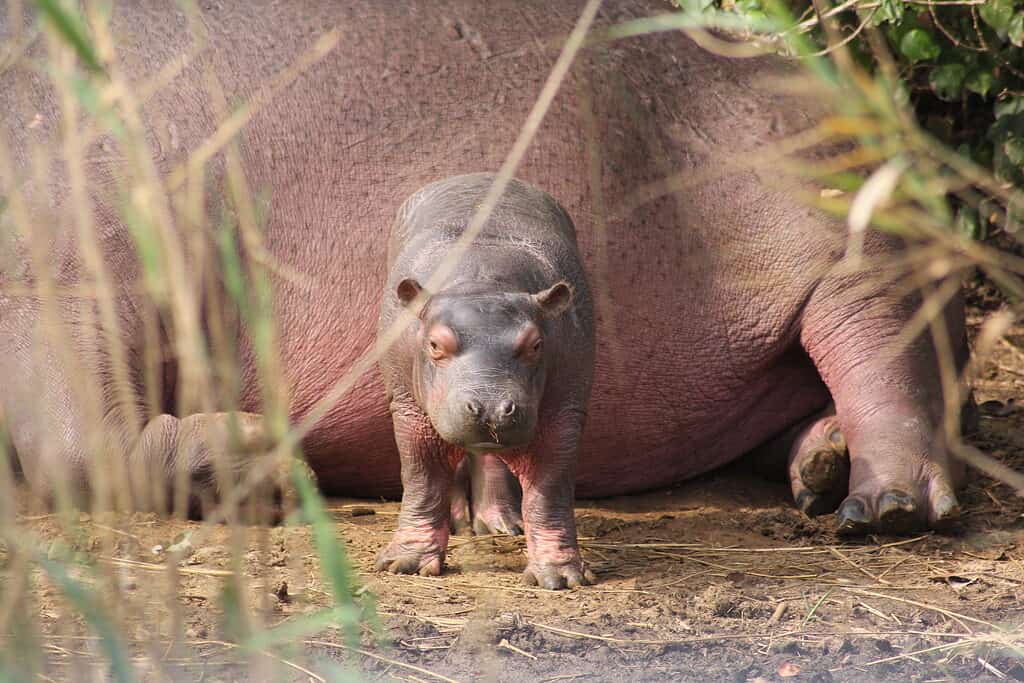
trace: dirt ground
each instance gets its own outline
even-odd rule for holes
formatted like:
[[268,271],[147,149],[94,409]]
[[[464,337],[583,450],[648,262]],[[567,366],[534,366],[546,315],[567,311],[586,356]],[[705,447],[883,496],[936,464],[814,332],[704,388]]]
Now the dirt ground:
[[[372,560],[395,526],[398,503],[331,499],[329,505],[365,588],[374,595],[383,628],[383,643],[364,642],[362,654],[345,651],[340,631],[297,635],[291,652],[248,660],[228,644],[222,608],[234,546],[248,582],[245,591],[265,624],[286,622],[330,604],[306,527],[239,530],[218,526],[184,563],[176,589],[162,563],[176,536],[201,525],[169,522],[142,515],[105,522],[82,517],[92,551],[117,582],[119,629],[139,643],[138,673],[155,679],[141,654],[160,660],[174,680],[335,680],[344,666],[371,680],[446,681],[643,681],[682,680],[725,681],[1024,680],[1024,633],[1020,629],[1024,588],[1024,503],[1009,487],[974,472],[961,498],[965,513],[957,528],[944,535],[871,537],[859,544],[842,543],[833,532],[834,515],[809,520],[792,506],[787,487],[755,478],[743,462],[668,491],[577,504],[583,554],[601,579],[597,586],[558,593],[522,586],[519,575],[525,561],[523,541],[504,537],[453,537],[447,573],[439,579],[373,573]],[[37,572],[31,580],[39,618],[37,640],[46,658],[45,678],[94,680],[97,640],[70,611],[59,590]],[[1018,398],[1024,385],[1024,327],[1015,329],[988,364],[976,386],[978,402]],[[1024,411],[1007,410],[1008,415],[984,417],[975,444],[1009,465],[1024,471]],[[53,516],[24,513],[22,524],[50,538],[60,526]],[[177,627],[185,641],[174,649],[166,643]],[[973,311],[970,321],[976,327],[982,315]]]

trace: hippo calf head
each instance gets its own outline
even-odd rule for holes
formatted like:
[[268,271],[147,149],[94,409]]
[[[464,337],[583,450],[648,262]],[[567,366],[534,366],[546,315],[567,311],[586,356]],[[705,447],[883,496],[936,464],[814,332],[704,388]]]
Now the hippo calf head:
[[[548,360],[546,333],[549,321],[563,313],[572,304],[573,288],[563,280],[538,293],[497,291],[493,284],[474,283],[452,286],[430,297],[420,312],[413,366],[413,386],[417,401],[427,414],[439,435],[447,442],[471,451],[490,452],[524,446],[532,439],[544,390]],[[423,289],[415,279],[404,279],[398,284],[397,295],[404,305],[411,305]]]

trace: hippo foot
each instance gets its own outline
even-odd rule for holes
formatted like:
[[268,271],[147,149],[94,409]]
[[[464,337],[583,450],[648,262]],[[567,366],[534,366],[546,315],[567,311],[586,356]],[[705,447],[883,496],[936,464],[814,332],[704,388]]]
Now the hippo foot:
[[478,535],[499,534],[518,536],[523,534],[523,518],[519,511],[506,506],[492,505],[485,508],[475,510],[473,516],[473,532]]
[[469,501],[464,497],[452,501],[450,524],[452,533],[456,535],[504,535],[519,536],[523,534],[523,520],[520,512],[505,506],[492,505],[481,509],[473,509]]
[[878,477],[851,478],[850,460],[846,442],[833,413],[829,410],[824,414],[804,424],[793,442],[789,469],[794,498],[798,506],[810,517],[837,512],[837,534],[855,536],[874,532],[901,534],[930,528],[941,529],[959,516],[959,507],[948,475],[940,465],[942,461],[929,459],[922,469],[926,473],[919,482],[909,478],[904,482],[894,478],[880,482]]
[[828,410],[823,414],[802,425],[795,437],[790,451],[789,474],[794,499],[798,507],[806,514],[811,517],[827,514],[835,511],[846,494],[850,471],[849,456],[845,440],[832,411]]
[[520,485],[501,460],[493,456],[468,455],[459,465],[451,491],[451,503],[450,524],[453,533],[460,535],[522,535],[524,527],[521,511],[522,501]]
[[551,590],[558,590],[596,584],[597,580],[596,576],[586,565],[575,550],[570,555],[566,560],[556,563],[535,562],[531,561],[523,573],[523,580],[526,585],[533,586],[539,586]]
[[[928,528],[941,529],[947,526],[959,516],[960,508],[952,489],[945,481],[945,477],[938,476],[930,482],[914,485],[889,485],[873,493],[867,485],[859,492],[852,494],[841,504],[837,513],[837,532],[842,535],[862,535],[873,531],[896,534],[903,534]],[[939,492],[926,495],[929,490]]]
[[378,571],[387,571],[394,574],[418,574],[422,576],[439,576],[444,566],[444,561],[448,538],[448,530],[422,529],[398,529],[391,542],[378,555],[375,566]]

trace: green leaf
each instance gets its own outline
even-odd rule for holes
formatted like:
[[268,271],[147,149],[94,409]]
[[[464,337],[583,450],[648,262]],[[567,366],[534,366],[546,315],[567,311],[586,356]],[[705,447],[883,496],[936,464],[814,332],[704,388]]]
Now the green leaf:
[[1024,96],[1016,96],[1003,101],[996,102],[994,106],[994,114],[996,119],[1021,113],[1024,113]]
[[983,21],[998,32],[1002,38],[1008,28],[1014,12],[1014,0],[988,0],[979,7],[979,13]]
[[336,526],[309,474],[308,467],[297,459],[293,462],[292,475],[303,516],[312,526],[314,544],[320,561],[322,573],[331,586],[334,608],[339,616],[348,617],[341,625],[346,634],[347,643],[352,647],[358,646],[359,640],[358,608],[354,602],[351,590],[353,572],[344,546],[336,534]]
[[913,62],[936,59],[942,51],[930,33],[920,28],[916,28],[907,32],[900,41],[900,52]]
[[876,26],[885,23],[898,23],[903,19],[905,6],[901,0],[881,0],[873,20]]
[[227,578],[221,585],[220,602],[222,617],[222,624],[225,634],[234,641],[250,639],[251,635],[250,627],[245,614],[245,608],[237,587],[234,581]]
[[983,228],[977,211],[969,206],[963,206],[957,214],[954,224],[955,229],[962,234],[974,240],[983,239],[985,235],[983,233]]
[[1003,150],[1008,160],[1013,164],[1024,167],[1024,138],[1015,136],[1007,138],[1003,145]]
[[982,96],[987,96],[996,84],[996,79],[994,75],[991,71],[987,70],[978,70],[971,73],[966,79],[964,84],[967,89]]
[[104,70],[92,46],[89,41],[85,25],[80,16],[70,12],[57,0],[34,0],[41,14],[54,28],[67,43],[73,48],[84,65],[91,71],[98,74],[103,74]]
[[966,67],[961,64],[946,64],[934,68],[929,75],[929,83],[938,98],[944,101],[956,101],[961,98],[963,86],[967,73]]
[[1007,32],[1007,36],[1011,43],[1018,47],[1024,47],[1024,10],[1015,14],[1008,24]]

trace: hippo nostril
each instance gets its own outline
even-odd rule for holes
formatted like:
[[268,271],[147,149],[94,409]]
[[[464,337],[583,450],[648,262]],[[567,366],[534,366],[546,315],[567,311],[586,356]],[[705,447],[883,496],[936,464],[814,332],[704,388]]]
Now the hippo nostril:
[[511,400],[507,400],[502,402],[499,408],[500,411],[503,416],[510,416],[514,414],[517,408],[516,403]]
[[482,410],[480,403],[474,400],[470,400],[464,405],[468,413],[474,416],[478,416],[481,414]]

